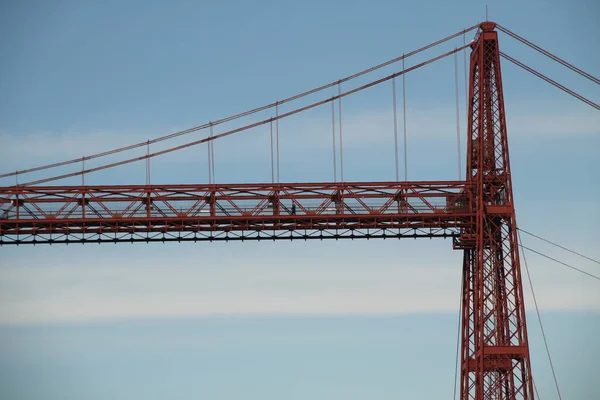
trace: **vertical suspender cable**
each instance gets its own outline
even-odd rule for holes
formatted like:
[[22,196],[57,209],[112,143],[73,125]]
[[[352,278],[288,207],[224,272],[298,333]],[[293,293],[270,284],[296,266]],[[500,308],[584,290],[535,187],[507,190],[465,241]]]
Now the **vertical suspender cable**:
[[85,173],[84,175],[85,169],[85,157],[86,156],[82,157],[82,171],[81,178],[82,186],[85,186]]
[[271,163],[271,167],[272,183],[275,183],[274,170],[274,158],[273,139],[273,122],[271,119],[270,124],[270,149]]
[[146,185],[150,185],[150,156],[149,158],[150,152],[150,148],[149,150],[150,143],[149,139],[147,143],[146,162]]
[[[208,163],[208,183],[212,185],[212,164],[211,151],[211,147],[212,141],[208,141],[207,144],[207,151],[208,159],[207,157]],[[212,137],[212,130],[211,128],[209,131],[209,137]],[[211,127],[212,128],[212,123],[209,123]]]
[[[404,139],[404,177],[405,181],[408,181],[407,174],[407,145],[406,112],[406,95],[405,72],[402,75],[403,99],[403,117]],[[402,65],[402,70],[405,71],[405,60],[403,54]]]
[[[469,83],[467,71],[468,68],[467,63],[467,52],[466,47],[463,51],[464,70],[464,74],[465,96],[465,105],[466,109],[468,109],[469,105],[468,93],[469,91]],[[466,46],[466,35],[467,34],[463,33],[463,46]],[[470,112],[470,110],[466,110],[468,111],[466,112]]]
[[[214,140],[209,141],[210,147],[211,158],[212,178],[212,183],[214,184],[216,183],[215,178],[215,166],[214,147]],[[212,138],[213,134],[213,126],[211,123],[210,130],[210,135]]]
[[337,182],[337,167],[336,152],[335,125],[335,112],[334,105],[335,103],[332,96],[331,107],[331,112],[332,130],[332,134],[333,156],[333,174],[334,182]]
[[276,116],[277,118],[275,122],[276,140],[276,153],[277,175],[277,183],[280,183],[280,156],[279,135],[279,131],[278,127],[279,123],[279,119],[278,102],[276,102]]
[[342,114],[341,91],[341,82],[338,82],[338,95],[340,96],[338,100],[339,122],[340,145],[340,181],[344,183],[343,162],[343,139],[342,132],[343,134],[342,127]]
[[460,118],[459,116],[460,112],[459,105],[459,92],[458,85],[459,87],[458,78],[458,57],[456,51],[454,54],[454,61],[455,95],[456,117],[456,124],[457,146],[457,150],[458,172],[458,180],[461,180],[461,155],[460,132]]
[[[470,66],[468,66],[467,57],[467,52],[466,47],[463,51],[464,80],[465,94],[465,109],[466,113],[465,118],[465,135],[468,141],[469,129],[469,125],[468,127],[469,122],[468,117],[469,113],[471,113],[469,99],[469,78],[468,69],[470,69]],[[463,46],[466,46],[466,33],[463,33]],[[466,174],[470,174],[472,172],[466,172]],[[467,179],[467,176],[464,177]]]
[[394,135],[394,139],[395,161],[395,175],[396,181],[399,181],[399,165],[398,142],[397,119],[396,91],[396,81],[395,76],[392,80],[393,107],[393,113]]

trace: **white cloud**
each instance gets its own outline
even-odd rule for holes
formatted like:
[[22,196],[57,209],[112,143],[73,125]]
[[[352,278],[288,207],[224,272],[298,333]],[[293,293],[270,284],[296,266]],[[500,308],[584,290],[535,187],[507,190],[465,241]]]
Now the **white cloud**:
[[[425,265],[416,261],[407,267],[394,266],[392,261],[381,260],[377,266],[346,263],[332,266],[311,264],[309,257],[283,266],[246,262],[243,266],[235,267],[226,265],[161,267],[159,261],[149,266],[133,265],[107,265],[67,266],[5,267],[0,270],[0,323],[11,324],[75,321],[127,317],[175,317],[221,315],[286,315],[385,314],[439,312],[458,312],[460,273],[456,266],[444,265],[435,266]],[[600,296],[595,286],[562,278],[555,275],[555,279],[546,280],[543,285],[536,286],[536,294],[543,309],[600,309]],[[526,287],[527,305],[531,309],[533,305]]]
[[526,112],[522,109],[512,114],[507,114],[507,129],[513,134],[539,136],[568,136],[588,134],[600,134],[600,113],[591,109],[584,111],[578,111],[566,109],[560,110],[556,110],[545,108],[541,105],[524,105]]
[[[69,159],[73,159],[135,143],[149,139],[138,134],[127,132],[109,132],[41,132],[17,135],[6,132],[0,132],[0,139],[4,145],[0,151],[0,156],[5,159],[5,162],[10,160],[14,161],[26,156],[29,162],[56,162]],[[29,166],[36,166],[39,164],[33,164]]]

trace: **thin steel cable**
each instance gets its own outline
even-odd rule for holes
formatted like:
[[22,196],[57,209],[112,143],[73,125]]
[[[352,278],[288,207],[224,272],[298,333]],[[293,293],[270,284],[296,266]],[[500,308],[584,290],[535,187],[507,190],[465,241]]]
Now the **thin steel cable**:
[[[150,180],[150,159],[148,156],[146,159],[146,185],[149,186],[151,181]],[[150,145],[148,140],[146,151],[146,155],[149,155],[150,153]]]
[[270,149],[271,163],[271,167],[272,183],[275,183],[274,172],[274,158],[273,139],[273,125],[271,120],[269,124],[270,126]]
[[556,243],[544,238],[527,231],[520,228],[519,227],[519,231],[520,231],[531,236],[553,245],[569,252],[579,256],[595,263],[600,264],[600,261],[587,256],[575,251],[560,245]]
[[344,168],[343,159],[343,141],[342,118],[342,112],[341,89],[341,80],[338,84],[338,107],[339,115],[338,119],[339,131],[340,140],[339,144],[340,152],[340,181],[344,183],[344,171],[343,166]]
[[335,118],[335,106],[334,108],[335,103],[333,100],[331,103],[331,115],[332,127],[332,131],[333,159],[333,174],[334,182],[337,182],[337,170],[336,149],[336,139]]
[[[85,186],[85,175],[83,172],[81,175],[81,178],[82,186]],[[82,173],[84,170],[85,172],[85,157],[83,157],[82,160]]]
[[595,83],[600,85],[600,79],[599,79],[556,56],[522,37],[504,27],[500,25],[496,25],[499,30],[505,33],[532,48],[537,51],[543,54],[564,66],[581,75],[585,77]]
[[271,118],[253,123],[240,127],[209,137],[186,143],[166,149],[145,156],[136,157],[89,169],[83,172],[79,171],[55,176],[48,178],[28,182],[20,186],[30,186],[66,178],[77,176],[83,173],[91,173],[106,169],[115,167],[142,160],[149,157],[155,157],[159,156],[214,140],[263,125],[273,121],[285,118],[339,99],[380,84],[396,77],[402,75],[444,58],[453,54],[454,52],[463,50],[463,46],[422,62],[411,67],[350,90],[339,95],[319,101],[310,104]]
[[468,71],[467,62],[467,55],[466,34],[463,34],[463,44],[464,48],[463,53],[464,75],[465,97],[465,108],[468,108],[469,104],[468,99],[469,87],[469,83],[467,69]]
[[[529,284],[531,289],[537,316],[546,350],[551,368],[555,385],[556,387],[559,399],[562,400],[556,375],[552,361],[542,321],[537,301],[535,294],[530,272],[528,266],[526,259],[525,252],[521,251]],[[521,249],[527,248],[522,244],[522,239],[519,231],[517,231],[518,239]]]
[[537,387],[535,383],[535,381],[532,375],[532,382],[536,396],[537,399],[540,400],[540,398]]
[[396,89],[396,80],[394,77],[392,80],[392,85],[393,107],[393,116],[394,138],[395,164],[395,174],[396,182],[400,181],[399,180],[399,163],[398,140],[397,117],[397,112]]
[[[468,108],[470,107],[469,96],[469,85],[470,81],[468,77],[469,77],[468,70],[470,70],[470,66],[468,66],[467,53],[466,34],[463,34],[463,44],[464,48],[463,53],[464,80],[465,94],[465,115],[466,113],[465,122],[465,137],[468,141],[469,131],[469,127],[468,125],[469,123],[468,114],[472,111]],[[468,173],[465,168],[465,173],[468,174]]]
[[458,175],[458,180],[461,180],[461,172],[462,168],[461,163],[461,155],[460,132],[460,120],[459,97],[459,92],[458,85],[459,87],[458,78],[458,57],[457,53],[454,53],[454,66],[455,90],[456,126],[457,148]]
[[[456,353],[455,362],[454,385],[454,400],[456,400],[457,393],[458,371],[459,358],[460,338],[461,329],[462,321],[462,308],[463,304],[462,303],[464,295],[464,275],[465,277],[464,271],[461,274],[461,287],[459,304],[459,308],[457,328],[457,334]],[[462,269],[464,270],[464,265]]]
[[549,256],[525,246],[521,245],[521,247],[527,250],[539,255],[548,259],[556,262],[569,268],[600,281],[600,277],[582,270],[566,263]]
[[[406,111],[406,91],[405,74],[402,74],[402,79],[403,101],[403,117],[404,151],[404,180],[408,182],[407,161],[407,134]],[[404,57],[402,60],[402,69],[405,70]]]
[[211,184],[212,184],[212,175],[211,156],[211,150],[210,152],[211,147],[211,143],[209,142],[208,141],[207,148],[207,160],[208,166],[207,170],[208,176],[208,183]]
[[[150,140],[151,145],[156,143],[207,128],[212,125],[218,125],[276,107],[279,104],[290,102],[335,86],[339,83],[349,81],[397,62],[407,57],[412,56],[439,45],[479,27],[479,23],[471,27],[451,35],[432,43],[393,59],[369,68],[344,78],[318,87],[273,103],[269,104],[208,123],[200,125],[184,130],[176,132]],[[0,174],[0,178],[2,178],[58,167],[80,162],[82,158],[78,158],[64,161],[8,173]],[[85,158],[89,160],[98,158],[141,147],[146,145],[146,141],[86,156]]]
[[276,134],[276,156],[277,178],[277,183],[280,183],[280,154],[279,133],[279,118],[280,120],[279,111],[279,106],[277,102],[276,103],[276,115],[275,124],[276,130],[275,128]]
[[[216,184],[215,175],[215,165],[214,146],[214,141],[212,140],[209,142],[211,153],[211,158],[212,176],[212,180],[213,184]],[[211,124],[210,130],[210,134],[211,138],[214,136],[213,133],[213,127]]]
[[578,99],[583,102],[599,110],[600,110],[600,105],[597,104],[577,93],[569,89],[548,77],[544,75],[532,68],[509,56],[502,52],[500,52],[500,55],[509,61],[518,66],[549,83]]

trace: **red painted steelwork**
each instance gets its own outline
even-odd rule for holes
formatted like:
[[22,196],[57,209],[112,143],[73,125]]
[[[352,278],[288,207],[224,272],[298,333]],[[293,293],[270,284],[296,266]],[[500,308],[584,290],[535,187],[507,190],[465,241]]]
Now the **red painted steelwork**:
[[533,400],[532,383],[509,159],[496,23],[484,22],[471,47],[467,167],[466,181],[260,184],[129,186],[17,186],[0,188],[0,244],[66,243],[207,240],[255,240],[432,237],[453,237],[454,248],[464,250],[463,272],[461,378],[460,394],[462,400]]
[[320,239],[324,238],[417,237],[453,236],[473,222],[474,215],[468,207],[465,196],[469,189],[465,182],[436,182],[324,183],[203,185],[40,187],[33,186],[0,188],[0,244],[87,242],[197,240],[248,240],[288,238]]
[[462,316],[461,400],[506,399],[533,399],[532,383],[519,258],[516,226],[504,109],[498,40],[495,23],[486,22],[481,25],[481,31],[472,46],[470,65],[470,102],[467,171],[467,180],[474,189],[471,201],[476,214],[476,224],[462,231],[457,243],[464,250]]

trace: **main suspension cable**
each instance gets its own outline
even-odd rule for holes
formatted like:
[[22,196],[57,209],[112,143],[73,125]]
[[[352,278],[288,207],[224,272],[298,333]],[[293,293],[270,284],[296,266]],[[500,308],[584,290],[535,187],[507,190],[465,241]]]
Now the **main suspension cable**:
[[[267,124],[274,121],[276,125],[276,135],[278,135],[277,129],[279,120],[302,112],[351,95],[358,92],[377,85],[402,75],[449,56],[464,49],[464,47],[459,47],[430,59],[414,65],[408,68],[371,82],[364,85],[319,101],[310,104],[273,117],[237,128],[218,134],[159,151],[142,156],[132,158],[104,165],[86,170],[69,173],[25,183],[19,186],[29,186],[81,175],[83,173],[89,173],[119,166],[146,159],[146,158],[159,156],[214,140],[253,128]],[[279,183],[279,171],[277,171],[277,180]],[[278,147],[276,152],[279,153]]]
[[[204,124],[146,141],[98,153],[83,157],[88,160],[99,158],[114,154],[167,140],[224,123],[231,121],[270,109],[282,104],[294,101],[337,85],[354,79],[400,61],[407,57],[415,55],[478,28],[480,24],[476,24],[468,28],[398,57],[346,77],[273,103],[272,103],[208,123]],[[17,171],[0,174],[0,178],[4,178],[20,174],[24,174],[68,165],[81,162],[82,157],[74,159]]]
[[532,233],[518,227],[519,231],[520,231],[531,236],[536,238],[553,245],[571,253],[572,253],[595,263],[600,264],[600,261],[587,256],[575,251],[560,245],[556,243]]
[[558,57],[538,46],[522,37],[502,26],[497,24],[496,27],[501,31],[516,39],[537,51],[543,54],[564,66],[574,71],[592,81],[596,83],[596,84],[600,84],[600,79],[597,78],[591,75]]
[[600,110],[600,105],[597,104],[577,93],[569,89],[555,81],[549,78],[532,68],[509,56],[502,52],[500,52],[500,55],[509,61],[551,84],[560,89],[593,107]]

